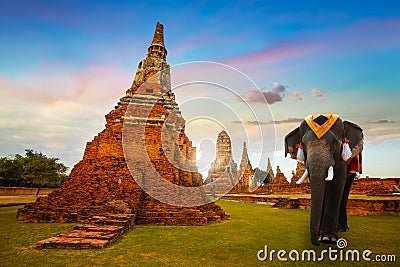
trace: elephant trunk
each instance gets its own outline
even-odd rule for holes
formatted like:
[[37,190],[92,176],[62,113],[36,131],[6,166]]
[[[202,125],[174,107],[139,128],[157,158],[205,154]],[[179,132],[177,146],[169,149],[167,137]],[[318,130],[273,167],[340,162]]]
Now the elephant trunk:
[[325,182],[321,180],[317,181],[311,181],[311,205],[310,228],[310,235],[311,241],[313,245],[318,245],[320,244],[319,237],[320,227],[323,208],[324,200],[324,196]]

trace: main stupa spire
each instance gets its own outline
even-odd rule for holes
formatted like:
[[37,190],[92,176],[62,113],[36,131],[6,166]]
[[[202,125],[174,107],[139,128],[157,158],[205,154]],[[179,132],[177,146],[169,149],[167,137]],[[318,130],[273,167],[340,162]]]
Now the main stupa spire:
[[157,22],[155,31],[153,39],[151,44],[148,49],[148,55],[151,55],[160,57],[164,59],[165,60],[167,55],[167,51],[165,47],[164,40],[164,28],[162,24],[158,22]]
[[135,76],[133,80],[132,86],[126,91],[126,95],[119,102],[117,107],[122,104],[128,104],[132,96],[137,90],[140,86],[154,75],[157,74],[159,77],[159,82],[162,83],[166,91],[170,90],[170,77],[169,66],[166,61],[167,51],[165,47],[164,40],[164,27],[161,23],[157,22],[155,31],[153,39],[150,46],[149,45],[148,52],[146,58],[141,61],[138,65]]

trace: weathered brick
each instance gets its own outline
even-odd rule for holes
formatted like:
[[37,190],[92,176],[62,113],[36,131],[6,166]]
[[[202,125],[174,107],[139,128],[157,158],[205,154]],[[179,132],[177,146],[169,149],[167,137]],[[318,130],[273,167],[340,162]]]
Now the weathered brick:
[[[145,177],[153,167],[165,180],[177,185],[195,187],[203,184],[195,164],[195,149],[183,130],[185,122],[180,113],[169,83],[169,65],[165,62],[166,50],[152,44],[145,59],[140,63],[132,86],[114,109],[106,115],[105,129],[87,143],[82,160],[75,165],[66,181],[58,188],[45,197],[38,198],[35,203],[28,204],[17,211],[17,218],[26,222],[82,222],[96,225],[97,229],[101,229],[100,225],[123,225],[128,229],[131,223],[174,225],[203,225],[212,221],[217,221],[230,217],[215,204],[190,208],[168,205],[157,200],[150,196],[136,183],[126,161],[135,167],[135,174]],[[87,236],[96,236],[82,231],[82,239],[77,238],[80,230],[76,230],[38,243],[42,247],[64,247],[70,245],[74,247],[101,247],[108,245],[101,240],[95,241]],[[127,127],[128,134],[124,135],[124,122],[127,118],[135,125],[144,125],[144,132],[140,132],[138,127]],[[188,199],[197,197],[200,204],[206,197],[205,193],[201,196],[184,195],[181,197]],[[131,146],[132,151],[124,151],[123,142],[124,137]],[[167,71],[165,84],[157,73],[159,71]],[[168,198],[169,192],[160,185],[160,194]],[[157,24],[156,35],[162,33],[162,24]],[[155,36],[155,40],[160,40],[161,36]],[[150,163],[145,161],[146,156],[150,159]],[[152,106],[150,111],[148,108],[150,102]],[[137,154],[144,150],[146,154]],[[110,235],[106,230],[105,235]]]

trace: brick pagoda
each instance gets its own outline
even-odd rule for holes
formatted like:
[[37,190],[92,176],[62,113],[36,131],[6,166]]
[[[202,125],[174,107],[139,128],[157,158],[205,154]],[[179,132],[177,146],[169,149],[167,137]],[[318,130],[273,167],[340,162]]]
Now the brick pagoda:
[[[142,188],[147,178],[156,173],[167,183],[179,186],[177,190],[184,188],[201,188],[202,180],[195,164],[195,148],[184,132],[185,121],[181,115],[173,93],[170,89],[169,66],[166,61],[167,51],[164,44],[163,25],[157,22],[155,34],[145,59],[140,62],[132,85],[113,110],[106,115],[106,128],[86,144],[83,159],[75,165],[66,181],[57,189],[53,191],[46,197],[39,197],[35,203],[27,204],[17,212],[17,218],[26,222],[81,222],[86,223],[69,232],[37,243],[40,247],[104,247],[134,224],[185,225],[203,225],[210,222],[223,220],[229,217],[221,208],[214,203],[206,202],[207,196],[199,189],[195,195],[182,194],[182,198],[191,199],[194,203],[209,203],[194,206],[165,204],[150,195]],[[158,191],[161,197],[170,194],[164,190],[161,182]]]
[[273,180],[272,181],[273,184],[287,184],[289,183],[284,175],[281,171],[279,166],[277,166],[276,174]]
[[235,187],[232,191],[234,192],[241,193],[246,193],[257,187],[257,184],[252,184],[256,181],[254,177],[254,171],[250,162],[248,155],[246,143],[245,141],[243,144],[242,156],[240,166],[238,173],[237,180],[238,182]]
[[[297,161],[296,170],[296,171],[292,173],[292,176],[291,183],[294,184],[301,178],[304,173],[306,169],[305,163],[303,162]],[[305,178],[307,179],[302,183],[309,183],[309,178]]]
[[207,193],[215,193],[219,194],[234,193],[246,193],[252,188],[257,188],[256,180],[254,178],[254,170],[253,170],[248,156],[246,143],[244,141],[241,162],[238,171],[237,166],[232,157],[232,147],[230,138],[226,131],[223,131],[218,134],[216,145],[216,157],[209,170],[207,179],[205,181],[208,187]]
[[235,185],[237,181],[237,165],[234,161],[232,157],[232,152],[231,141],[229,135],[225,132],[227,131],[223,131],[218,134],[216,145],[216,157],[209,170],[207,179],[205,181],[206,184],[212,184],[215,192],[220,194],[224,194],[230,191]]
[[267,160],[267,167],[266,171],[268,176],[269,174],[270,181],[272,182],[275,176],[273,171],[270,159],[269,157]]

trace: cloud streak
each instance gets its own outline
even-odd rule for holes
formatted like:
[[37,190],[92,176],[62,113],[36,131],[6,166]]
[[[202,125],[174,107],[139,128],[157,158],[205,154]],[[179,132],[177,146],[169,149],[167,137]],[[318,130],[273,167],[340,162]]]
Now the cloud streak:
[[[286,94],[286,87],[283,85],[279,83],[274,83],[272,89],[267,91],[263,90],[253,89],[249,90],[246,94],[242,96],[246,102],[251,103],[255,103],[266,104],[264,103],[273,104],[282,101]],[[243,101],[238,99],[237,99],[239,101]]]
[[303,119],[297,118],[287,118],[289,119],[270,121],[266,122],[258,121],[248,121],[250,120],[242,121],[233,121],[230,123],[237,124],[243,124],[248,126],[257,125],[270,125],[285,124],[298,123],[303,121]]
[[109,66],[87,66],[74,71],[62,65],[51,70],[49,66],[45,68],[39,68],[29,73],[24,73],[14,78],[0,77],[0,127],[2,134],[0,141],[1,151],[3,155],[18,153],[22,153],[25,148],[32,148],[43,152],[49,155],[59,157],[64,163],[70,167],[79,160],[85,143],[91,140],[104,124],[104,116],[124,93],[129,84],[122,85],[124,72]]
[[387,141],[396,140],[400,140],[400,126],[392,127],[386,126],[388,127],[376,127],[369,129],[365,130],[365,139],[367,144],[378,144]]
[[231,58],[223,61],[224,64],[237,66],[258,65],[273,64],[292,60],[310,55],[320,51],[320,46],[315,44],[300,44],[296,45],[290,44],[283,44],[279,43],[260,51],[236,57]]
[[293,101],[299,101],[304,100],[303,97],[302,98],[299,91],[296,91],[294,92],[290,95],[288,97]]
[[[48,105],[57,105],[61,102],[72,102],[83,103],[86,105],[94,105],[108,101],[112,97],[117,98],[125,88],[129,87],[129,80],[125,79],[131,75],[124,75],[125,72],[111,66],[86,66],[83,68],[73,70],[64,66],[58,66],[48,65],[28,73],[25,73],[13,79],[0,76],[0,84],[2,100],[11,99],[16,99],[22,104],[26,102]],[[127,84],[123,85],[120,82],[126,80]],[[47,73],[46,77],[42,73]]]
[[[267,91],[263,90],[255,89],[248,90],[248,92],[242,96],[245,102],[252,103],[265,104],[266,102],[269,104],[274,104],[280,102],[282,102],[285,97],[293,101],[301,101],[305,99],[300,95],[300,91],[296,91],[292,92],[288,91],[286,86],[285,86],[280,83],[274,83],[272,89]],[[323,93],[319,90],[315,88],[311,89],[311,94],[315,97],[320,98],[318,97],[323,97]],[[242,102],[244,101],[242,99],[236,98],[237,101]]]
[[322,97],[323,95],[320,90],[319,90],[315,88],[314,87],[311,91],[312,95],[315,97]]
[[395,123],[395,121],[385,119],[381,119],[381,120],[372,121],[368,121],[365,123],[374,124],[382,124]]
[[372,18],[367,18],[355,22],[333,30],[327,35],[325,31],[315,32],[294,37],[292,39],[276,43],[259,51],[225,59],[223,63],[240,67],[266,65],[277,65],[286,62],[322,53],[329,56],[326,51],[339,51],[340,55],[347,56],[350,50],[353,55],[355,50],[348,49],[356,47],[358,51],[367,51],[372,49],[383,48],[400,45],[400,18],[388,18],[384,19]]

